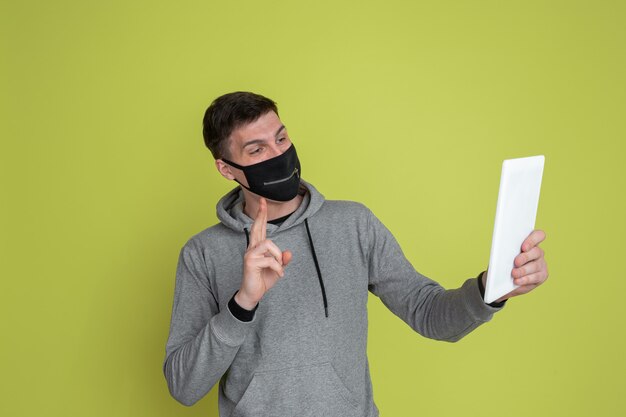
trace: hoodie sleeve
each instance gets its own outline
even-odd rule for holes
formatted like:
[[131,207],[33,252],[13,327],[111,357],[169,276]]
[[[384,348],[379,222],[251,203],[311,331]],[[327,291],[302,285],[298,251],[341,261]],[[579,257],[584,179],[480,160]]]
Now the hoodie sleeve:
[[459,340],[481,324],[490,320],[493,314],[501,309],[484,304],[476,278],[467,279],[459,289],[446,290],[436,282],[418,273],[404,255],[397,241],[385,226],[368,209],[368,234],[369,290],[375,295],[396,315],[423,336],[434,339],[455,342]]
[[220,309],[210,285],[209,272],[201,251],[191,239],[181,250],[176,271],[176,283],[169,336],[166,346],[166,356],[163,366],[163,370],[171,395],[181,403],[188,406],[192,405],[205,396],[228,369],[255,320],[247,322],[238,320],[227,308]]

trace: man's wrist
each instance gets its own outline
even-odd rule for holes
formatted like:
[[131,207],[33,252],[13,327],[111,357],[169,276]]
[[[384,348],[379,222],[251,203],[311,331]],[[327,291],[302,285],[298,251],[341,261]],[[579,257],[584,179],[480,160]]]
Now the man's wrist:
[[[485,291],[485,284],[487,271],[484,271],[477,277],[478,285],[481,297],[484,301]],[[506,299],[504,300],[499,302],[485,303],[488,305],[495,308],[499,308],[504,306],[507,300]]]
[[255,312],[258,307],[258,302],[256,305],[249,309],[241,305],[237,300],[237,296],[239,295],[239,291],[237,291],[230,300],[228,304],[228,308],[234,317],[241,321],[248,322],[253,320]]
[[246,310],[250,311],[254,310],[258,303],[248,299],[239,289],[234,295],[235,301],[240,307]]

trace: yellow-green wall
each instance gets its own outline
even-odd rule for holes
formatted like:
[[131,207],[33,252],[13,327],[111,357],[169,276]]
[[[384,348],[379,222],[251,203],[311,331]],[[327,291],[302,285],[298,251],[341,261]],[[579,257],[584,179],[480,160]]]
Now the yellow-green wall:
[[[551,279],[534,293],[512,300],[501,314],[455,345],[427,340],[416,334],[371,297],[369,351],[375,398],[383,416],[482,416],[491,411],[503,416],[610,416],[625,412],[625,254],[626,6],[622,1],[189,1],[3,1],[0,7],[1,261],[0,416],[217,416],[216,390],[190,409],[170,398],[161,369],[170,316],[178,251],[190,236],[215,223],[215,201],[233,186],[219,176],[201,139],[201,119],[206,106],[218,95],[235,90],[251,90],[274,98],[297,146],[306,177],[328,198],[358,200],[369,206],[394,233],[417,270],[452,288],[487,267],[502,158],[546,154],[546,164],[537,227],[547,231],[546,250]],[[499,398],[488,404],[480,402],[489,394]]]

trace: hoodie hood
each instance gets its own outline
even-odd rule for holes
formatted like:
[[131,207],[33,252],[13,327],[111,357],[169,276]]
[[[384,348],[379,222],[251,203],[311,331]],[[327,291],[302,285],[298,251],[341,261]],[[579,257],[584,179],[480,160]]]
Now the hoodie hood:
[[[217,216],[221,223],[230,229],[238,232],[242,232],[246,229],[250,229],[254,220],[246,215],[243,211],[244,195],[240,185],[232,190],[219,200],[217,204]],[[307,182],[301,179],[300,190],[300,194],[304,193],[304,197],[301,204],[292,215],[279,226],[267,222],[267,235],[268,237],[278,232],[283,231],[300,224],[306,219],[314,215],[321,207],[325,200],[324,196],[316,190],[317,189]]]

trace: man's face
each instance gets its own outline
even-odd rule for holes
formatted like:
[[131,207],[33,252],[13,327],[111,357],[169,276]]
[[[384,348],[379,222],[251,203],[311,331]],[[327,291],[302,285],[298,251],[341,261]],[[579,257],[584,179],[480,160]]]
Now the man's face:
[[[282,154],[291,146],[291,142],[284,126],[275,112],[271,111],[263,115],[253,122],[235,129],[230,136],[228,145],[230,156],[229,160],[239,165],[245,166],[252,165],[273,158]],[[218,171],[226,178],[231,180],[236,179],[244,185],[249,186],[242,170],[232,167],[219,159],[215,161]]]

